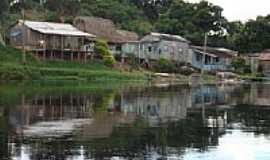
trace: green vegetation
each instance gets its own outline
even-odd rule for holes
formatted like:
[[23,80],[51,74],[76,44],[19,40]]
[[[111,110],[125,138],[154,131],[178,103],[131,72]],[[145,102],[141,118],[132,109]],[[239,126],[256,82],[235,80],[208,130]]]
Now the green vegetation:
[[146,80],[146,74],[139,72],[122,72],[114,68],[105,66],[102,62],[96,61],[92,61],[84,64],[77,62],[50,61],[40,61],[34,58],[31,54],[27,54],[27,64],[22,66],[21,62],[22,54],[20,50],[10,47],[6,47],[0,46],[0,79],[3,80]]
[[114,57],[110,51],[109,52],[109,48],[107,42],[99,40],[95,42],[95,45],[94,50],[97,55],[98,55],[98,57],[102,59],[104,64],[109,67],[113,67],[115,65],[116,61]]
[[157,72],[171,73],[174,72],[176,67],[175,68],[175,64],[168,60],[164,58],[160,58],[156,65],[154,67]]
[[189,40],[196,45],[202,45],[203,39],[205,33],[210,33],[208,42],[210,46],[225,47],[239,51],[241,53],[254,52],[258,52],[264,49],[270,48],[270,15],[264,17],[259,15],[256,20],[250,20],[244,23],[238,21],[230,22],[222,15],[223,9],[219,6],[213,4],[206,1],[201,1],[198,3],[190,3],[183,0],[95,0],[48,0],[44,2],[37,0],[28,0],[20,1],[12,5],[8,4],[14,1],[8,0],[0,0],[0,31],[3,35],[3,37],[8,38],[5,34],[10,26],[14,24],[18,19],[22,18],[21,9],[25,8],[25,18],[32,20],[61,22],[72,23],[75,16],[92,16],[101,17],[113,20],[118,28],[124,29],[137,32],[141,36],[152,31],[181,35]]
[[251,73],[250,67],[251,69],[250,65],[247,65],[245,61],[245,59],[238,57],[237,57],[233,59],[232,64],[232,65],[238,73]]

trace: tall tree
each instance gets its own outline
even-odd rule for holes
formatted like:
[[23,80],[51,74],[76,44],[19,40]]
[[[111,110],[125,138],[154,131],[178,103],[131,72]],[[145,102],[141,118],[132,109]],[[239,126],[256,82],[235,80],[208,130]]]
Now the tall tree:
[[0,17],[1,15],[0,19],[4,13],[8,11],[9,5],[9,4],[8,0],[0,0]]

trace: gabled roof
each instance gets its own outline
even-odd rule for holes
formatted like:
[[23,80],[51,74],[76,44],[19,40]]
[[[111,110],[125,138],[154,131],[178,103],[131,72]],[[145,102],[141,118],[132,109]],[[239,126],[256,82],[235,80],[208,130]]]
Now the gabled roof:
[[113,43],[121,43],[138,41],[139,37],[137,34],[137,33],[129,31],[123,30],[118,30],[112,20],[97,17],[79,16],[81,17],[76,17],[74,21],[74,25],[78,28],[85,31],[85,32],[96,35],[99,38],[107,41]]
[[152,32],[150,34],[144,37],[141,41],[159,41],[163,39],[166,40],[174,41],[178,41],[182,42],[191,43],[188,40],[178,35],[173,35],[160,33]]
[[23,24],[29,28],[38,32],[45,34],[61,35],[72,36],[90,37],[94,38],[97,36],[87,33],[81,31],[69,24],[58,23],[46,22],[25,21],[20,20],[19,23]]
[[[206,52],[209,54],[216,55],[217,57],[221,57],[230,58],[235,57],[237,54],[237,52],[229,49],[223,48],[207,47],[206,48]],[[195,50],[199,50],[203,52],[204,51],[204,47],[200,46],[193,46],[191,47]]]

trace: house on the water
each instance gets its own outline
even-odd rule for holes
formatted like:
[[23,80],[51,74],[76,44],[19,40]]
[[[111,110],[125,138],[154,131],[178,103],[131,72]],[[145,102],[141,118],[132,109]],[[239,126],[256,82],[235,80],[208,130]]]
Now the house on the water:
[[82,17],[76,17],[73,23],[77,28],[83,31],[97,36],[97,39],[105,40],[108,44],[111,51],[113,55],[119,55],[123,56],[129,53],[132,54],[136,52],[138,52],[139,36],[134,32],[123,30],[118,30],[112,20],[102,18],[81,16]]
[[164,58],[172,61],[178,63],[186,63],[189,61],[190,55],[190,42],[184,38],[180,36],[176,35],[165,34],[157,33],[150,33],[142,38],[140,42],[139,50],[138,54],[137,52],[139,58],[142,59],[149,61],[155,61],[161,59],[159,58]]
[[20,20],[16,25],[11,28],[10,35],[10,41],[12,45],[18,48],[24,49],[43,59],[47,58],[54,59],[71,60],[75,60],[82,61],[86,59],[90,51],[85,48],[85,44],[89,43],[89,41],[93,41],[96,36],[92,34],[86,33],[79,30],[69,24],[58,23],[44,22],[24,21]]
[[238,52],[223,48],[206,47],[206,52],[204,52],[204,47],[198,46],[192,46],[192,50],[190,62],[191,65],[196,68],[203,69],[206,71],[222,71],[233,70],[231,63],[233,59],[233,58],[237,56],[237,53]]

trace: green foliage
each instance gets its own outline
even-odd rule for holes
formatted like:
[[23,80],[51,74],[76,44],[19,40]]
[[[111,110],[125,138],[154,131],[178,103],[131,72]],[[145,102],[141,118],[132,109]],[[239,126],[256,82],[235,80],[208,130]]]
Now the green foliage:
[[166,72],[168,73],[175,72],[176,69],[175,64],[168,60],[164,58],[160,58],[158,62],[155,66],[156,67],[154,67],[157,72]]
[[107,55],[103,57],[104,64],[109,67],[113,67],[116,62],[115,58],[111,55]]
[[2,15],[6,12],[7,12],[9,7],[8,0],[1,0],[0,3],[0,18],[2,18]]
[[[141,36],[153,31],[166,33],[180,35],[188,39],[195,45],[203,45],[204,33],[209,33],[208,45],[213,46],[230,48],[239,51],[240,53],[253,52],[259,52],[270,47],[270,15],[264,17],[259,15],[256,20],[250,20],[244,23],[238,21],[234,22],[228,22],[222,14],[223,10],[220,6],[215,5],[206,1],[201,1],[198,3],[191,3],[181,0],[95,0],[47,0],[44,5],[40,5],[39,0],[25,0],[23,4],[19,3],[10,7],[8,6],[9,0],[0,0],[0,32],[5,33],[11,25],[21,18],[21,11],[22,5],[26,10],[26,18],[30,20],[48,21],[72,23],[74,17],[79,16],[93,16],[105,18],[113,20],[118,28],[124,29],[137,32]],[[103,54],[105,48],[99,48]]]
[[246,64],[244,59],[239,57],[235,58],[232,60],[232,65],[235,69],[244,68]]
[[0,45],[0,80],[45,80],[106,80],[143,80],[146,78],[144,73],[131,73],[121,72],[111,67],[115,62],[114,58],[111,56],[106,56],[103,63],[97,61],[93,61],[89,63],[84,64],[77,62],[48,61],[42,61],[38,62],[30,53],[27,53],[27,61],[26,65],[22,65],[21,60],[22,56],[22,52],[9,46],[5,47]]
[[236,71],[246,73],[251,73],[250,65],[246,65],[246,63],[244,59],[239,57],[235,58],[234,58],[231,64],[233,68],[234,67],[236,70]]
[[127,56],[128,60],[128,64],[130,65],[132,69],[139,69],[140,67],[139,60],[140,59],[136,58],[135,54],[128,54]]
[[100,40],[99,40],[95,42],[94,50],[97,55],[103,60],[105,65],[109,67],[112,67],[116,62],[116,61],[112,54],[110,53],[109,48],[107,42]]

